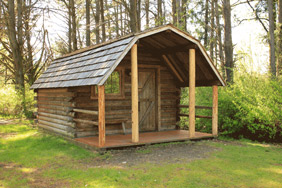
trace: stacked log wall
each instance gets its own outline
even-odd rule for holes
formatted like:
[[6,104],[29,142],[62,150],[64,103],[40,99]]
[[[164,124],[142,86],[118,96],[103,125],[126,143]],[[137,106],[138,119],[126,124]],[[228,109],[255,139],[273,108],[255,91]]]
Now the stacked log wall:
[[[177,101],[179,101],[179,93],[180,89],[177,86],[174,77],[169,70],[166,65],[157,58],[151,57],[153,56],[149,54],[138,50],[138,63],[141,67],[143,66],[154,67],[160,66],[161,88],[161,130],[168,130],[176,128],[177,118]],[[106,122],[106,134],[124,133],[120,124],[113,125],[109,125],[107,122],[118,119],[128,119],[125,123],[126,133],[131,133],[131,77],[129,73],[130,71],[130,53],[125,56],[125,57],[119,66],[124,69],[124,98],[110,99],[106,96],[105,106]],[[78,87],[72,88],[69,90],[76,93],[74,101],[77,109],[84,109],[98,111],[98,99],[91,99],[91,86],[86,86],[82,87]],[[76,131],[77,137],[92,136],[96,136],[98,133],[98,128],[97,126],[85,123],[77,122],[76,125]],[[98,116],[80,113],[75,113],[75,118],[88,120],[93,121],[98,121]]]
[[71,137],[75,137],[75,123],[73,122],[74,112],[72,112],[75,105],[75,103],[73,100],[75,96],[75,92],[71,92],[66,88],[61,89],[38,89],[36,98],[37,102],[37,112],[38,126],[49,131],[57,133],[66,136]]

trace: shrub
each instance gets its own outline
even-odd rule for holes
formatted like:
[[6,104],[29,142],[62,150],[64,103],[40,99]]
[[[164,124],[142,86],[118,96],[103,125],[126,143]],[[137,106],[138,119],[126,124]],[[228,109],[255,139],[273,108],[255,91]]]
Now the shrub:
[[235,83],[225,88],[220,88],[219,93],[219,127],[222,134],[226,134],[238,138],[243,137],[255,140],[266,141],[277,141],[282,138],[282,112],[282,86],[281,81],[269,79],[266,75],[262,75],[244,72],[244,74],[237,75],[235,78]]
[[21,98],[17,93],[15,89],[14,85],[5,85],[1,87],[0,92],[0,114],[3,116],[8,116],[21,117],[24,115],[28,117],[31,117],[33,113],[34,109],[34,92],[27,87],[26,90],[26,96],[25,101],[27,110],[26,114],[23,114],[23,110]]

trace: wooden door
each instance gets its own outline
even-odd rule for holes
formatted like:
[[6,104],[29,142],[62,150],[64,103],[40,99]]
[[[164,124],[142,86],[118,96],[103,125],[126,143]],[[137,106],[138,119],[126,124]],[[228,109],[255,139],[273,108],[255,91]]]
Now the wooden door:
[[153,69],[139,69],[138,81],[139,101],[139,127],[140,131],[149,131],[156,130],[156,124],[155,126],[156,118],[156,94],[156,87],[155,70]]

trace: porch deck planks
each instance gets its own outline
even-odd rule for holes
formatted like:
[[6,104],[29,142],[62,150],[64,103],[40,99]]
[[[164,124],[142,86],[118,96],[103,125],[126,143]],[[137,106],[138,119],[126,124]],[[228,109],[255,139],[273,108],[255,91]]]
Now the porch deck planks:
[[152,132],[140,133],[139,136],[139,142],[137,143],[133,143],[131,138],[131,134],[123,135],[107,135],[106,138],[106,142],[104,146],[103,147],[99,147],[99,138],[97,137],[92,137],[76,138],[75,140],[80,143],[96,148],[102,148],[107,149],[123,147],[134,146],[149,144],[163,143],[179,141],[193,140],[197,140],[210,138],[214,138],[215,137],[211,134],[199,132],[196,132],[194,137],[193,138],[189,138],[189,131],[185,130],[172,130],[170,131]]

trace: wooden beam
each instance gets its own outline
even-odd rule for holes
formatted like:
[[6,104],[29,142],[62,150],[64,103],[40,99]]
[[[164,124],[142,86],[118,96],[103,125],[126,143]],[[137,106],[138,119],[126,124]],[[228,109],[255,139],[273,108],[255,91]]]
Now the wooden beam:
[[178,79],[180,82],[184,82],[184,81],[181,76],[180,76],[178,72],[174,67],[170,61],[166,56],[167,55],[162,55],[162,57],[173,73]]
[[98,108],[99,114],[98,114],[99,132],[99,147],[103,147],[105,144],[105,89],[104,85],[100,85],[102,86],[98,86]]
[[[196,109],[208,109],[212,110],[212,107],[206,106],[195,106]],[[189,105],[178,105],[179,108],[189,108]]]
[[[212,119],[212,116],[207,116],[199,115],[195,115],[196,118],[201,118]],[[179,113],[179,116],[189,117],[189,114]]]
[[191,138],[195,137],[195,80],[196,76],[195,65],[195,49],[190,49],[189,52],[189,137]]
[[218,87],[219,86],[215,85],[213,87],[213,100],[212,121],[212,132],[213,136],[217,136],[218,134]]
[[157,105],[156,112],[156,122],[157,130],[160,131],[161,129],[161,77],[160,73],[161,74],[160,68],[159,66],[156,70],[156,100],[157,102],[156,107]]
[[100,124],[96,121],[87,120],[75,118],[72,120],[79,123],[83,123],[97,126]]
[[132,102],[132,142],[135,143],[139,142],[139,130],[138,105],[138,72],[137,53],[137,44],[134,44],[131,49],[131,84],[132,90],[131,88]]
[[91,110],[77,109],[73,109],[74,112],[78,112],[88,114],[94,115],[98,115],[98,112],[96,111]]

